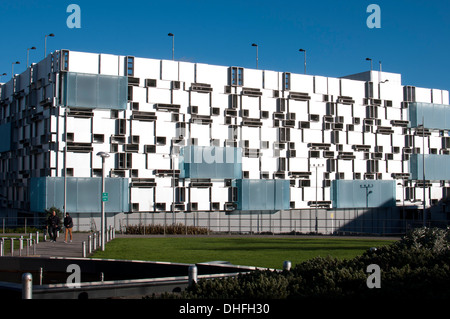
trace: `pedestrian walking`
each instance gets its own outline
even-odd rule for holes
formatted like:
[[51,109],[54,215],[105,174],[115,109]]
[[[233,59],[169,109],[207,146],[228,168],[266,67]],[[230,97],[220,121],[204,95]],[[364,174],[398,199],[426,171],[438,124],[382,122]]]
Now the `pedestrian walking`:
[[53,210],[51,215],[49,216],[48,221],[48,227],[50,239],[51,241],[56,242],[58,228],[59,226],[59,218],[57,215],[55,210]]
[[70,235],[70,242],[72,242],[72,234],[73,222],[72,217],[68,214],[70,213],[66,213],[66,217],[64,218],[65,236],[65,241],[63,242],[67,243],[68,237],[69,233]]

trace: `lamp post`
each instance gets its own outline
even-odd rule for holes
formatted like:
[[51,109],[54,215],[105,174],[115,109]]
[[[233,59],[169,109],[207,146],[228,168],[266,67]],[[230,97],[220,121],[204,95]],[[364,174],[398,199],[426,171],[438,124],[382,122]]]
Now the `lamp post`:
[[427,226],[426,225],[426,191],[425,186],[426,188],[425,181],[425,131],[424,120],[424,116],[422,116],[422,125],[420,125],[416,128],[421,128],[422,130],[422,140],[423,144],[422,155],[422,161],[423,179],[423,227]]
[[108,153],[104,152],[100,152],[96,154],[102,158],[102,186],[101,207],[101,248],[103,252],[105,249],[105,209],[104,204],[103,195],[105,192],[105,178],[104,169],[105,159],[111,156]]
[[52,37],[56,36],[52,33],[51,33],[47,35],[45,35],[44,51],[44,59],[46,58],[47,42],[47,37]]
[[370,71],[373,71],[373,60],[370,58],[366,58],[366,61],[370,61],[370,65],[371,65]]
[[258,59],[259,61],[258,54],[258,45],[254,43],[251,45],[254,47],[256,47],[256,69],[258,69]]
[[33,46],[33,47],[27,49],[27,63],[26,67],[28,68],[29,64],[29,51],[32,50],[36,50],[36,47]]
[[306,76],[306,64],[307,66],[306,59],[306,50],[304,49],[299,49],[299,52],[303,52],[304,54],[304,73]]
[[324,167],[324,164],[313,164],[310,166],[315,167],[316,177],[315,202],[315,232],[317,235],[318,231],[318,168],[320,167]]
[[14,76],[14,65],[16,64],[20,64],[20,62],[18,61],[14,62],[12,64],[12,71],[11,75],[12,73],[12,79]]
[[174,34],[172,33],[168,33],[168,36],[172,37],[172,60],[174,60]]
[[368,208],[368,199],[369,195],[373,192],[368,190],[371,188],[373,188],[373,184],[363,184],[365,185],[360,185],[360,188],[365,188],[366,190],[366,208]]

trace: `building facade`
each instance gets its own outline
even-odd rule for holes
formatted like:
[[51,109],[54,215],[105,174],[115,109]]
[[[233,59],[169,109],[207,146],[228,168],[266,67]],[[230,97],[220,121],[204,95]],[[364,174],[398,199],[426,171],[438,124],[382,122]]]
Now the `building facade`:
[[[281,232],[290,231],[308,221],[304,231],[310,231],[314,222],[317,231],[317,213],[325,226],[335,222],[344,209],[368,210],[383,207],[391,213],[385,219],[421,219],[404,212],[404,207],[421,208],[424,200],[430,218],[446,219],[448,210],[445,205],[450,192],[450,112],[449,91],[402,85],[401,74],[374,71],[338,78],[205,64],[60,50],[49,54],[46,58],[0,86],[0,209],[3,216],[35,216],[53,206],[72,213],[80,230],[87,227],[100,216],[102,160],[96,153],[105,151],[111,155],[105,162],[106,190],[108,198],[105,204],[109,226],[127,220],[189,223],[187,215],[195,213],[192,224],[207,215],[209,228],[230,228],[230,216],[251,216],[238,225],[256,225],[270,218],[271,227],[277,223]],[[297,214],[299,225],[293,224],[292,213]]]

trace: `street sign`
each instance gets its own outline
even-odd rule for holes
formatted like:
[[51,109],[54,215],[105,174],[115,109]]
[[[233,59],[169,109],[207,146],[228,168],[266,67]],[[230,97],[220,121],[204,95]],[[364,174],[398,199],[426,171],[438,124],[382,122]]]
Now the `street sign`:
[[103,194],[102,192],[102,202],[104,202],[108,201],[108,193],[104,192]]

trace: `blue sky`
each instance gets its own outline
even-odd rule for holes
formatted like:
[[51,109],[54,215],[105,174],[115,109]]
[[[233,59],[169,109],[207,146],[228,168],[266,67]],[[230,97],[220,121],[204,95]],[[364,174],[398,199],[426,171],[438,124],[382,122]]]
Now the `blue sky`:
[[[371,64],[365,60],[368,56],[374,60],[374,69],[378,70],[378,62],[382,61],[384,71],[402,73],[404,85],[450,90],[449,60],[450,1],[436,0],[369,0],[270,1],[200,0],[145,1],[25,0],[0,0],[0,25],[2,32],[0,56],[0,75],[4,72],[9,75],[1,80],[9,79],[11,74],[11,63],[18,60],[21,64],[15,66],[14,73],[25,71],[27,48],[37,46],[37,51],[30,51],[30,62],[37,62],[44,57],[44,34],[54,33],[56,37],[47,39],[48,52],[59,49],[127,55],[161,59],[172,59],[172,39],[166,35],[170,32],[175,34],[175,59],[194,62],[231,66],[255,67],[255,48],[250,45],[256,42],[259,46],[259,69],[303,73],[303,55],[298,51],[301,47],[307,50],[308,74],[336,77],[367,71]],[[372,3],[381,6],[381,29],[369,29],[365,22],[370,14],[366,12],[367,6]],[[72,3],[81,6],[81,29],[71,29],[67,27],[66,21],[70,14],[66,12],[67,6]]]

